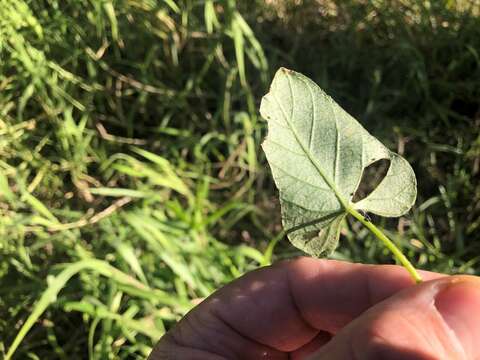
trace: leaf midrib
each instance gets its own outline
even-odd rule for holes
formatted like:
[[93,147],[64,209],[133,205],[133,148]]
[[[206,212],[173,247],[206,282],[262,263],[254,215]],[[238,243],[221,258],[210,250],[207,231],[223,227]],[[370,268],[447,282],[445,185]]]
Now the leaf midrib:
[[[310,152],[303,143],[300,138],[296,130],[288,116],[283,106],[274,93],[272,93],[273,97],[279,106],[283,115],[295,138],[310,161],[314,166],[317,171],[327,184],[332,190],[339,201],[348,213],[350,208],[347,202],[342,196],[338,190],[333,182],[325,175],[320,166]],[[286,75],[291,95],[292,103],[292,110],[294,107],[295,102],[294,99],[294,92],[291,83],[290,75],[287,73]],[[300,78],[306,85],[309,91],[313,102],[313,94],[309,84]],[[312,121],[315,121],[315,112],[313,112],[313,117]]]

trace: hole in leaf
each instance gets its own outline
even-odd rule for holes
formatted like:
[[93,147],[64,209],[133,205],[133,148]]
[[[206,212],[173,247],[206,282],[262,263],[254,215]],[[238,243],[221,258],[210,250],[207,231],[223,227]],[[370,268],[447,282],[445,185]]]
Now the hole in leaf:
[[386,159],[380,159],[370,165],[364,169],[360,183],[360,184],[352,199],[353,202],[357,202],[363,199],[369,195],[380,183],[386,175],[390,165],[390,160]]

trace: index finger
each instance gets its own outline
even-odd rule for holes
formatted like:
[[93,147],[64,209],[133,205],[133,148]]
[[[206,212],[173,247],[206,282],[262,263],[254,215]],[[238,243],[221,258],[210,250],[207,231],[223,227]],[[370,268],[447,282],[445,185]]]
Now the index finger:
[[[282,351],[291,351],[302,346],[312,339],[319,331],[326,331],[333,334],[370,307],[397,292],[414,284],[406,270],[400,266],[390,265],[367,265],[303,257],[252,272],[225,287],[206,301],[205,306],[231,327],[244,336],[257,342]],[[426,281],[443,275],[427,272],[421,272]]]
[[[305,346],[321,332],[335,333],[370,307],[401,290],[414,284],[406,270],[400,266],[388,265],[367,265],[302,257],[294,260],[286,261],[248,273],[213,294],[188,314],[174,328],[166,337],[179,346],[207,351],[220,355],[240,354],[245,358],[258,358],[259,354],[267,354],[272,358],[280,358],[281,353],[291,352]],[[433,279],[444,275],[426,272],[420,272],[425,280]]]
[[[414,285],[413,280],[403,267],[395,265],[370,265],[329,260],[320,260],[303,257],[285,265],[291,293],[301,317],[312,327],[334,334],[348,323],[372,306],[405,288]],[[445,276],[441,274],[424,271],[419,271],[425,281]]]

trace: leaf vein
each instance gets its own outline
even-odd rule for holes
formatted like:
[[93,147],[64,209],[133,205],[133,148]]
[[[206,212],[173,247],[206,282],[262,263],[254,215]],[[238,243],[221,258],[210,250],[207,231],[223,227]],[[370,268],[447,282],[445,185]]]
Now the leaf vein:
[[[274,93],[273,97],[279,106],[287,123],[291,128],[293,134],[296,140],[302,148],[302,149],[306,154],[311,163],[313,164],[319,174],[325,181],[335,194],[340,203],[344,208],[348,208],[347,201],[343,198],[341,194],[336,188],[334,184],[324,173],[319,165],[312,156],[311,154],[301,140],[295,128],[292,123],[291,119],[289,119],[283,106]],[[287,74],[288,84],[293,98],[293,88],[291,84],[290,75]],[[300,77],[299,79],[308,85],[306,81]],[[292,109],[293,107],[293,100],[292,101]]]
[[277,142],[270,139],[267,140],[267,141],[289,152],[293,154],[299,156],[304,157],[307,156],[303,153],[298,153],[283,145]]
[[310,186],[314,187],[314,188],[322,191],[331,192],[331,190],[330,189],[322,188],[321,186],[313,184],[299,177],[295,176],[291,174],[281,167],[274,163],[275,162],[270,161],[270,164],[282,172],[286,175],[298,181]]

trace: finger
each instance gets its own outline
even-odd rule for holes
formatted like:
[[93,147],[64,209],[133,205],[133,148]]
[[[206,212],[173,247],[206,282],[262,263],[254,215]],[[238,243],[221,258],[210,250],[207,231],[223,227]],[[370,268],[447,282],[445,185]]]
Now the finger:
[[[213,350],[217,354],[224,354],[226,350],[234,354],[243,354],[243,358],[255,358],[261,351],[277,356],[273,349],[285,352],[294,351],[311,342],[321,330],[334,333],[371,306],[404,288],[413,284],[408,274],[403,268],[396,266],[380,266],[353,264],[335,261],[300,258],[255,271],[246,275],[213,294],[190,313],[170,332],[169,336],[177,338],[177,343],[194,349]],[[422,273],[425,278],[434,278],[442,275],[430,273]]]
[[165,341],[164,346],[158,348],[150,355],[149,360],[179,360],[183,359],[196,360],[225,360],[224,356],[217,355],[207,351],[199,350],[188,348],[172,343],[168,340],[169,341]]
[[434,280],[402,291],[370,309],[342,330],[310,360],[330,359],[334,360],[353,359],[357,360],[394,359],[416,359],[420,360],[443,359],[480,359],[480,349],[477,343],[480,332],[480,281],[477,277],[457,276]]
[[289,355],[289,360],[301,360],[306,359],[310,355],[314,353],[324,345],[330,341],[332,337],[330,333],[324,332],[319,332],[315,338],[300,348],[291,352]]
[[[309,258],[301,258],[287,265],[291,293],[302,318],[312,327],[334,334],[356,317],[370,307],[403,289],[413,285],[411,277],[403,267],[392,265],[374,265],[354,264],[345,262],[320,260]],[[441,274],[421,271],[422,277],[427,280],[445,276]]]
[[216,359],[220,360],[233,359],[258,359],[287,360],[289,355],[279,351],[268,347],[239,334],[236,330],[222,320],[218,318],[214,311],[204,311],[199,307],[188,314],[170,331],[164,336],[160,340],[150,355],[148,360],[181,360],[186,359],[205,360]]

